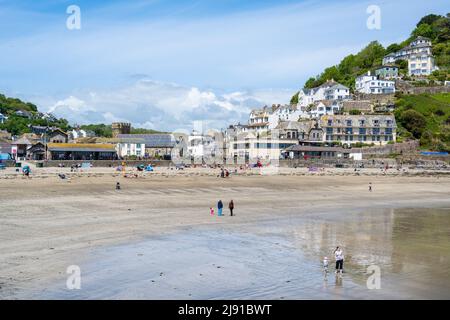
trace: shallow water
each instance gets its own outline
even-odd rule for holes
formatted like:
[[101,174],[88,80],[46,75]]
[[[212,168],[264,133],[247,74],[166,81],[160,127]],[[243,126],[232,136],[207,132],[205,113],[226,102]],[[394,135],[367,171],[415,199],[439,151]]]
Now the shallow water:
[[[212,226],[187,229],[166,236],[150,237],[144,241],[116,246],[100,248],[94,251],[85,263],[80,264],[82,274],[80,290],[67,290],[66,277],[42,290],[28,293],[30,298],[84,299],[320,299],[450,299],[450,209],[380,209],[349,212],[319,213],[244,225]],[[324,276],[321,261],[324,256],[331,258],[335,245],[343,246],[345,256],[344,273],[342,277],[336,277],[333,272],[333,258],[330,264],[330,274]],[[381,289],[371,290],[366,287],[368,265],[377,265],[381,271]]]

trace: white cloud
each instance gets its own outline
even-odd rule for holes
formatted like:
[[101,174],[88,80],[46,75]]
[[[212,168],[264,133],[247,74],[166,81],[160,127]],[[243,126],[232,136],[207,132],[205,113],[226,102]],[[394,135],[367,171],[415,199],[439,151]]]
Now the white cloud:
[[134,126],[167,131],[182,128],[191,129],[193,121],[200,120],[208,123],[211,128],[219,129],[234,123],[247,121],[248,115],[251,109],[275,103],[287,103],[293,93],[293,89],[269,89],[265,90],[218,93],[211,90],[202,90],[196,87],[189,87],[171,83],[143,79],[129,85],[118,88],[74,93],[66,98],[48,104],[48,98],[44,100],[47,105],[41,106],[59,117],[67,118],[71,123],[83,124],[92,123],[110,123],[116,121],[130,121]]

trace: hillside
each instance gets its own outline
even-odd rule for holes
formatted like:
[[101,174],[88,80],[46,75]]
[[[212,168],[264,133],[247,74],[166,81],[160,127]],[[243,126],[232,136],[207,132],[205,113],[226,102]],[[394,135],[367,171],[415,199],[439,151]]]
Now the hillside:
[[[409,38],[399,44],[395,43],[385,48],[377,41],[373,41],[358,53],[346,56],[338,65],[328,67],[320,74],[307,80],[304,87],[309,88],[317,87],[326,81],[332,79],[345,85],[354,91],[356,77],[381,65],[383,57],[388,54],[397,51],[406,46],[414,39],[419,36],[428,37],[432,42],[432,49],[435,60],[440,69],[428,77],[428,79],[441,81],[450,80],[450,12],[445,16],[430,14],[422,18],[411,33]],[[424,95],[400,95],[396,102],[397,108],[395,114],[399,128],[398,132],[400,140],[413,137],[419,139],[423,148],[445,151],[450,151],[450,128],[450,94]],[[396,64],[399,68],[402,75],[407,75],[407,61],[397,60]],[[298,92],[291,98],[291,104],[298,103]],[[408,80],[407,76],[403,79]]]
[[[20,99],[7,97],[0,93],[0,113],[9,118],[4,122],[6,123],[0,124],[0,130],[5,130],[16,136],[31,132],[30,126],[50,126],[57,127],[65,131],[71,130],[72,127],[67,120],[62,118],[58,119],[50,117],[45,117],[43,113],[39,112],[37,106],[31,103],[22,101]],[[110,125],[100,124],[81,125],[82,129],[93,131],[98,137],[112,137],[112,129]],[[143,128],[132,128],[130,133],[137,134],[145,134],[160,133],[162,132]],[[20,116],[15,114],[18,111],[24,111],[28,112],[30,116],[29,118]]]
[[413,137],[420,140],[421,145],[424,149],[428,149],[440,151],[450,151],[450,93],[443,93],[431,95],[427,94],[415,95],[402,95],[397,100],[395,114],[399,128],[398,131],[403,138]]
[[[38,111],[37,106],[31,103],[21,101],[20,99],[7,97],[0,93],[0,113],[9,118],[4,122],[6,123],[0,124],[0,130],[6,130],[13,135],[22,135],[20,134],[31,132],[30,126],[53,126],[58,127],[64,130],[68,130],[70,127],[66,119],[52,119],[46,118]],[[29,113],[29,118],[20,116],[15,114],[18,111],[24,111]]]
[[[327,68],[320,74],[307,80],[304,87],[309,88],[317,87],[326,81],[332,79],[345,85],[353,91],[356,77],[376,67],[381,66],[383,57],[388,54],[397,51],[406,46],[414,39],[418,36],[423,36],[432,39],[432,48],[436,63],[441,69],[433,74],[429,79],[442,81],[450,79],[450,12],[445,16],[431,14],[424,17],[419,21],[408,39],[399,44],[394,43],[385,48],[378,42],[374,41],[369,44],[357,54],[351,54],[343,58],[339,64]],[[406,74],[407,64],[403,61],[397,61],[396,64],[400,69],[401,73]],[[292,103],[296,102],[295,94],[292,98]]]

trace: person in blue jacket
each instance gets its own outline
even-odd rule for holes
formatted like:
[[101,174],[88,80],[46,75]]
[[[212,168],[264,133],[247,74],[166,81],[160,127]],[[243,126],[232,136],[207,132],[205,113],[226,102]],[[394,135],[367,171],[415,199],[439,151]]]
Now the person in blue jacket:
[[218,216],[222,216],[222,214],[223,204],[221,200],[219,200],[217,207],[218,205]]

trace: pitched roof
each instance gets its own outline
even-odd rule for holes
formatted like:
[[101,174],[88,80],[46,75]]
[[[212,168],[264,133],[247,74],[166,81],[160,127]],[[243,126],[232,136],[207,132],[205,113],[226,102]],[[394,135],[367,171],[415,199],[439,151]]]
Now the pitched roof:
[[170,148],[175,146],[176,142],[172,134],[119,134],[118,137],[121,141],[133,141],[137,143],[141,143],[145,144],[146,148],[159,147],[166,148]]
[[30,145],[32,144],[29,139],[25,137],[23,137],[19,138],[19,139],[12,142],[13,145]]

